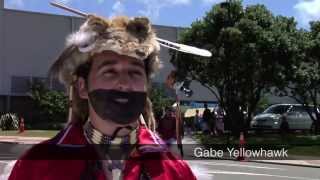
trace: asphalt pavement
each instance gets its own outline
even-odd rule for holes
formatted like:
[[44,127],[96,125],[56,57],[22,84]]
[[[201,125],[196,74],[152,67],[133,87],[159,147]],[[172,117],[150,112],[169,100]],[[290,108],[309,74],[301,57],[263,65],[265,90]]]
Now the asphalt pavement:
[[320,169],[318,168],[304,167],[284,165],[267,164],[263,163],[247,162],[242,162],[226,160],[190,160],[188,162],[194,172],[199,180],[320,180]]

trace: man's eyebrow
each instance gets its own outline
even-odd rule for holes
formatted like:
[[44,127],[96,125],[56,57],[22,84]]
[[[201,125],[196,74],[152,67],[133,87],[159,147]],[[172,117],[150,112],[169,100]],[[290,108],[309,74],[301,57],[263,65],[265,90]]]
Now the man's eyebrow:
[[111,60],[104,61],[100,64],[98,65],[97,70],[98,70],[105,66],[111,66],[117,64],[117,60],[109,59]]

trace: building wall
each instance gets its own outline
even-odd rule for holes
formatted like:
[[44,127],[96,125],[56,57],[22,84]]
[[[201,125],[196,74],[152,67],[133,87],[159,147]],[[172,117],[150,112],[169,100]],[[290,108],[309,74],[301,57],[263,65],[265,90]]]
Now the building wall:
[[4,82],[3,78],[5,75],[5,68],[3,64],[4,64],[4,40],[3,42],[4,34],[4,16],[3,14],[4,0],[0,0],[0,95],[3,94],[4,94]]
[[66,18],[62,16],[47,15],[43,14],[29,13],[21,11],[9,10],[4,10],[4,14],[5,24],[4,29],[5,55],[4,60],[5,74],[3,77],[4,84],[3,91],[7,94],[15,95],[15,93],[11,91],[12,85],[11,77],[47,77],[47,73],[49,68],[63,47],[64,41],[63,37],[70,33],[72,29],[71,22],[72,18]]
[[6,96],[1,96],[0,94],[0,117],[2,113],[6,111],[6,103],[5,105],[6,101]]

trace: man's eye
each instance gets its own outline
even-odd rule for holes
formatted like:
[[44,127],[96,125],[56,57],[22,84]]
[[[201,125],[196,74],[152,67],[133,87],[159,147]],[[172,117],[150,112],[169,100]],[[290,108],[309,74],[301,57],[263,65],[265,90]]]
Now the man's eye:
[[105,72],[104,70],[103,75],[107,76],[111,76],[116,74],[116,72],[112,70],[108,70],[106,71]]

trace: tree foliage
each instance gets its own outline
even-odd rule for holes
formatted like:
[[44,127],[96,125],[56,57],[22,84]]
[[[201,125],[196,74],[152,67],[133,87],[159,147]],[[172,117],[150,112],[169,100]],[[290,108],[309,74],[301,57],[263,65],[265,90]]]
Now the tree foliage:
[[165,88],[163,87],[153,87],[150,92],[150,99],[153,105],[153,111],[155,115],[156,119],[157,118],[161,116],[163,112],[163,108],[172,106],[174,102],[174,100],[168,97],[165,92]]
[[[181,36],[180,42],[208,49],[212,52],[213,56],[210,58],[204,58],[181,53],[175,54],[171,60],[178,70],[180,80],[187,78],[199,81],[203,85],[209,89],[216,97],[221,105],[225,110],[227,114],[226,118],[227,124],[234,132],[246,128],[257,106],[262,94],[269,91],[270,88],[284,83],[282,77],[286,75],[287,67],[291,62],[299,53],[299,46],[295,37],[298,33],[294,19],[280,16],[275,16],[263,5],[255,5],[244,8],[241,1],[235,0],[231,0],[216,5],[209,11],[203,19],[195,21]],[[214,86],[218,92],[214,92]]]
[[31,86],[31,91],[30,95],[32,99],[35,104],[37,109],[40,113],[39,113],[41,117],[39,118],[43,121],[52,122],[60,122],[62,123],[66,121],[68,106],[68,100],[64,93],[65,92],[51,90],[47,89],[43,83],[33,83]]

